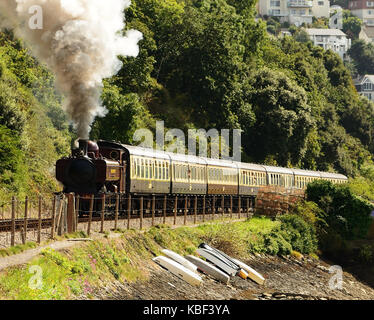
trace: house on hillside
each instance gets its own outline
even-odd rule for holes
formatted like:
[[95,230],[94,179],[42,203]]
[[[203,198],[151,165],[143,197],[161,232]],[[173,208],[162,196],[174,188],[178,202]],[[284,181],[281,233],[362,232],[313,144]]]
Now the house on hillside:
[[374,42],[374,26],[371,27],[367,26],[363,26],[359,35],[359,39],[362,40],[363,40],[367,43],[371,43]]
[[312,24],[312,18],[329,17],[330,15],[330,0],[259,0],[257,8],[258,8],[258,13],[262,16],[268,16],[275,17],[279,18],[280,22],[288,22],[297,26],[301,26],[303,23],[308,24]]
[[348,8],[352,13],[352,14],[356,16],[362,20],[364,25],[367,26],[374,26],[374,0],[349,0],[348,7]]
[[314,45],[319,46],[326,50],[330,49],[339,55],[343,60],[346,58],[347,52],[351,46],[351,39],[348,39],[345,33],[338,29],[324,29],[310,28],[305,30],[309,36]]
[[374,75],[366,75],[360,79],[356,81],[355,85],[357,90],[360,95],[367,97],[370,101],[374,101]]

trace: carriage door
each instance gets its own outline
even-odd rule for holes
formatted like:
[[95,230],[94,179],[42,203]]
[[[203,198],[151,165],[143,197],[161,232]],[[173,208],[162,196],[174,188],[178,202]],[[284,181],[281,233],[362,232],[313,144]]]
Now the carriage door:
[[188,162],[187,165],[187,172],[188,186],[188,190],[191,191],[192,191],[192,172],[193,168]]

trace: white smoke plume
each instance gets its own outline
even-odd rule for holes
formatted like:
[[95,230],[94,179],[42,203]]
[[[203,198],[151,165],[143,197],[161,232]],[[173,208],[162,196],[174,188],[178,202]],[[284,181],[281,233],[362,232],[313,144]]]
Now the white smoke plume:
[[[142,39],[142,35],[139,31],[133,30],[128,31],[124,37],[121,31],[125,28],[124,17],[124,10],[130,6],[130,0],[0,0],[0,13],[5,13],[6,21],[1,25],[12,26],[16,33],[27,42],[35,56],[49,67],[56,77],[56,87],[66,96],[64,107],[71,119],[75,124],[80,138],[88,138],[91,126],[96,116],[104,116],[107,110],[101,104],[100,97],[103,85],[102,80],[116,74],[120,69],[122,65],[118,57],[119,55],[136,57],[139,52],[138,42]],[[29,11],[31,7],[36,5],[42,7],[43,29],[31,29],[28,24],[31,16]]]

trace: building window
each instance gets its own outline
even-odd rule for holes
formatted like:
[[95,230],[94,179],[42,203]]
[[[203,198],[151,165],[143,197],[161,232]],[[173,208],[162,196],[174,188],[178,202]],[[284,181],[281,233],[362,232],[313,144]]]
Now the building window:
[[270,10],[270,15],[280,15],[280,10],[274,9],[272,10]]
[[324,1],[318,1],[318,5],[321,6],[325,5],[324,4]]
[[374,7],[374,2],[372,1],[367,1],[366,3],[367,7]]
[[364,83],[362,87],[363,87],[363,90],[372,91],[373,89],[373,84],[369,82],[365,82],[367,83]]
[[371,100],[372,96],[371,94],[366,94],[365,92],[364,96],[370,100]]
[[276,7],[280,7],[280,0],[271,0],[270,2],[270,6]]
[[305,10],[303,9],[304,10],[300,10],[300,15],[305,15]]

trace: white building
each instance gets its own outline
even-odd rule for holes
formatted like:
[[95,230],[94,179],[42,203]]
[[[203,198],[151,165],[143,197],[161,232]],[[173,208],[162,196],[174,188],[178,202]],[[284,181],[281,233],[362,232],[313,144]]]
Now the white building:
[[286,21],[297,26],[301,26],[303,23],[310,24],[312,23],[312,18],[329,17],[330,5],[330,0],[258,0],[258,11],[261,16],[270,16],[279,17],[281,22],[285,22]]
[[355,84],[357,90],[360,95],[366,96],[369,100],[374,101],[374,75],[365,75],[362,79],[358,80]]
[[338,29],[324,29],[310,28],[305,30],[309,36],[314,45],[319,46],[326,50],[330,49],[338,54],[343,59],[345,59],[347,51],[351,48],[351,39],[348,39],[345,33]]

